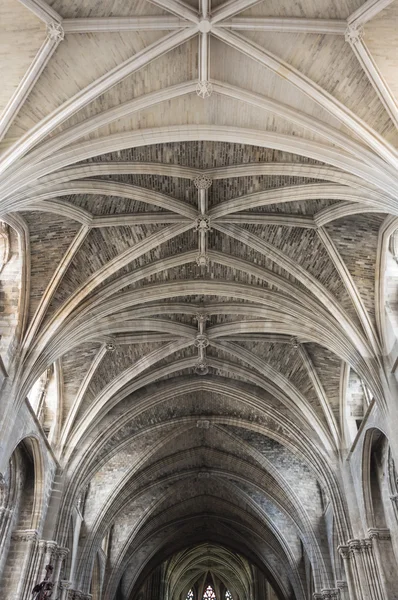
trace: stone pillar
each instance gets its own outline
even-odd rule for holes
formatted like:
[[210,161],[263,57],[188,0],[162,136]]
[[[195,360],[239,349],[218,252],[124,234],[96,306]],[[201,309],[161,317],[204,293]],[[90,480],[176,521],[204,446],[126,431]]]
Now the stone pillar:
[[338,550],[343,560],[344,568],[346,575],[347,580],[348,596],[349,600],[357,600],[358,598],[356,593],[357,587],[357,581],[355,568],[351,560],[352,558],[352,554],[348,546],[339,546]]
[[59,583],[60,593],[59,600],[67,600],[68,596],[68,591],[71,587],[73,583],[67,580],[61,580]]
[[390,529],[382,528],[373,528],[368,530],[369,537],[372,541],[372,546],[374,550],[375,559],[378,571],[379,572],[384,594],[384,597],[389,599],[398,598],[398,585],[396,573],[397,566],[391,541]]
[[340,600],[350,600],[349,590],[348,587],[348,583],[345,581],[341,580],[337,580],[336,582],[336,586],[338,589],[340,593]]
[[52,580],[54,584],[54,589],[60,589],[60,577],[62,565],[65,559],[69,552],[69,548],[58,547],[55,552],[54,568]]
[[3,506],[1,507],[0,508],[0,544],[3,544],[7,536],[8,531],[12,516],[12,509],[7,508]]
[[7,556],[9,543],[10,527],[12,520],[13,510],[5,507],[0,507],[0,577],[1,577],[4,567]]
[[18,582],[15,597],[18,598],[28,598],[35,583],[35,566],[37,561],[38,547],[38,532],[35,530],[18,530],[13,532],[12,537],[14,544],[11,549],[21,557],[21,562],[16,561],[16,565],[21,564],[18,576]]
[[349,600],[391,600],[385,593],[380,569],[375,554],[371,538],[349,540],[346,546],[340,546],[339,551],[343,559],[344,565],[346,572],[349,595]]
[[45,561],[46,550],[47,544],[45,540],[39,540],[37,553],[36,560],[37,565],[35,570],[37,574],[36,581],[33,583],[35,584],[42,580],[41,576],[47,563]]
[[361,545],[364,568],[364,570],[367,576],[368,585],[370,593],[370,597],[379,600],[387,600],[383,592],[383,588],[381,578],[381,574],[378,568],[371,539],[367,538],[361,540]]

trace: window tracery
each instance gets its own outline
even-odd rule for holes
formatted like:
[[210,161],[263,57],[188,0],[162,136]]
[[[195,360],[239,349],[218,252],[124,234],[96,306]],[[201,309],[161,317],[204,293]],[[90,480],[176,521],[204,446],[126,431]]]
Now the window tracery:
[[209,585],[206,589],[203,595],[203,600],[216,600],[216,596],[214,591],[211,585]]
[[188,592],[186,599],[187,600],[193,600],[194,598],[194,593],[192,589],[191,588]]

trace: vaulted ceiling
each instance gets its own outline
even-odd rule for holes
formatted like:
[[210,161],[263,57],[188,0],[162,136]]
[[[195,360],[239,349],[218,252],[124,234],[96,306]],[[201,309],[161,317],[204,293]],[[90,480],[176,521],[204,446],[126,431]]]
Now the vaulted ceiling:
[[[315,587],[333,587],[332,558],[322,555],[319,539],[328,536],[319,516],[332,505],[336,540],[345,541],[351,534],[336,467],[345,444],[340,385],[349,364],[383,409],[386,404],[381,366],[384,343],[379,262],[382,235],[398,215],[396,167],[398,163],[396,45],[398,2],[385,0],[285,0],[189,0],[85,1],[4,0],[0,9],[2,77],[0,93],[0,216],[10,227],[15,270],[3,268],[3,284],[10,307],[2,315],[2,361],[15,379],[15,406],[20,405],[43,372],[52,368],[58,382],[57,428],[52,445],[63,472],[64,494],[57,534],[67,536],[69,509],[89,483],[85,507],[87,536],[81,550],[78,577],[87,585],[86,565],[94,562],[101,540],[113,526],[112,568],[106,583],[111,598],[123,575],[127,599],[152,556],[167,560],[165,545],[180,553],[185,543],[218,542],[260,564],[281,598],[305,598],[307,559],[313,563]],[[18,266],[21,276],[17,287],[11,276]]]

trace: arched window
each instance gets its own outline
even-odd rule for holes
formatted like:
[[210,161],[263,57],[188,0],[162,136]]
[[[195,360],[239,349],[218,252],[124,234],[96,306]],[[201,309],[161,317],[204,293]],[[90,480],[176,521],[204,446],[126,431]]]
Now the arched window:
[[191,588],[188,592],[186,599],[187,600],[193,600],[194,598],[194,593],[192,589]]
[[233,600],[233,597],[230,591],[228,590],[226,590],[225,593],[225,600]]
[[216,600],[216,596],[214,591],[212,587],[209,585],[206,589],[203,595],[203,600]]

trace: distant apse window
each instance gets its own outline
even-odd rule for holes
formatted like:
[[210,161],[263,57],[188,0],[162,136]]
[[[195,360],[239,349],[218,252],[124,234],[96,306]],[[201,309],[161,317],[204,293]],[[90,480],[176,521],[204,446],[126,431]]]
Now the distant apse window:
[[187,600],[193,600],[194,596],[194,593],[192,589],[191,588],[188,592],[186,599]]
[[216,600],[216,596],[214,591],[212,587],[209,585],[205,591],[203,596],[203,600]]
[[225,593],[225,600],[233,600],[233,598],[231,592],[228,590],[226,590]]

